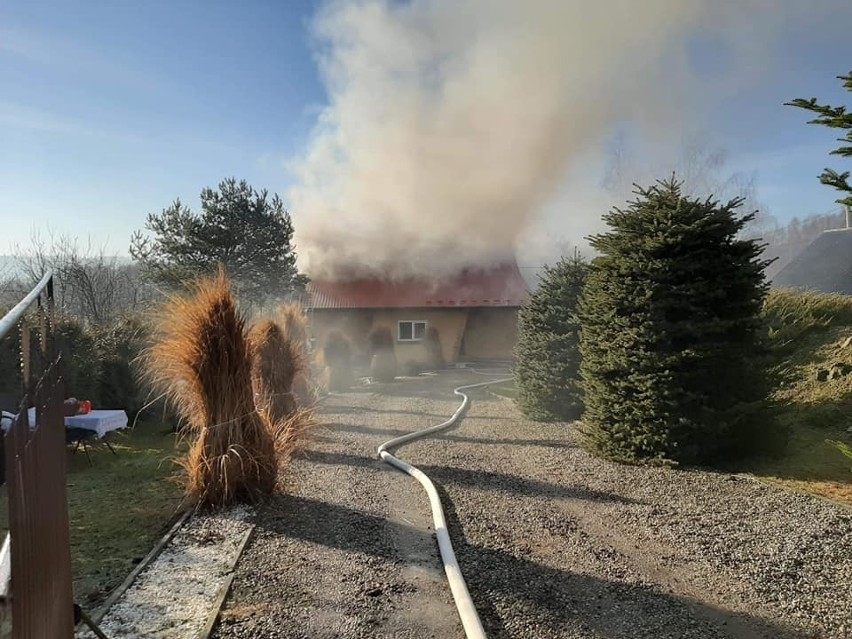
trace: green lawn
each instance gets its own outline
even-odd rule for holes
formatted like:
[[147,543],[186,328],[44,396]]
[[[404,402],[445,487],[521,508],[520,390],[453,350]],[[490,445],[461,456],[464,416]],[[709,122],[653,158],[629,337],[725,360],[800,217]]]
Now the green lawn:
[[[91,466],[82,450],[68,457],[68,494],[75,600],[89,610],[95,608],[126,576],[165,532],[168,523],[181,504],[182,489],[172,478],[176,472],[174,436],[166,427],[151,423],[140,424],[129,434],[111,433],[110,440],[117,455],[113,455],[105,446],[97,444],[89,448]],[[7,512],[3,494],[0,521],[5,535]]]
[[807,425],[799,425],[791,428],[789,442],[783,455],[775,458],[757,459],[747,462],[743,470],[770,482],[805,491],[852,505],[852,461],[845,457],[835,448],[826,443],[826,439],[833,439],[843,441],[852,441],[852,437],[845,430],[828,427],[817,429]]
[[[773,373],[775,388],[772,398],[778,423],[788,435],[787,445],[780,454],[757,457],[733,464],[729,470],[746,472],[766,481],[809,492],[852,505],[852,461],[825,440],[836,440],[852,446],[852,321],[852,299],[841,296],[777,293],[773,297],[774,328]],[[517,399],[517,388],[512,383],[490,387],[493,393],[512,399]]]
[[513,400],[517,399],[518,391],[514,382],[511,382],[489,387],[490,391],[495,394]]
[[[788,345],[779,348],[780,362],[775,371],[778,385],[773,395],[778,422],[790,435],[783,455],[752,460],[746,464],[745,470],[767,480],[852,504],[852,462],[825,440],[834,440],[852,444],[852,378],[848,371],[852,371],[852,300],[838,296],[812,295],[789,296],[787,322],[778,322],[786,333],[781,333],[779,342],[789,339]],[[806,310],[802,308],[807,303],[813,307]],[[798,318],[795,322],[789,321],[789,317]],[[785,294],[775,294],[783,300]],[[808,312],[817,318],[809,317]]]

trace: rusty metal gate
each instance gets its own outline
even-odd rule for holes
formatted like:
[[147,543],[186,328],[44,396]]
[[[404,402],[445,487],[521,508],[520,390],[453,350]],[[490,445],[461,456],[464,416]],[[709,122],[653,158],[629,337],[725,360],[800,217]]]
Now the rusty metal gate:
[[[36,287],[0,321],[0,340],[17,327],[21,332],[21,371],[24,384],[23,399],[16,417],[4,438],[3,473],[7,488],[9,516],[10,582],[0,584],[0,592],[7,601],[11,598],[13,639],[71,639],[74,635],[74,618],[66,479],[65,432],[63,409],[64,389],[60,359],[54,360],[53,337],[53,276],[49,272]],[[32,348],[27,313],[33,306],[37,308],[38,320],[39,348]],[[30,425],[29,407],[35,407],[35,425]]]

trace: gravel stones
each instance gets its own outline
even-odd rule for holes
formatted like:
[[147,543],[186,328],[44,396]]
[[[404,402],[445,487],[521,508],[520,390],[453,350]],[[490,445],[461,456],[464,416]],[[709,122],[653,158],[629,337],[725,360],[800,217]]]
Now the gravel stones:
[[[512,403],[474,390],[472,409],[459,427],[397,449],[398,456],[419,466],[440,487],[458,560],[490,638],[563,639],[600,637],[671,638],[840,638],[850,636],[852,621],[852,510],[735,475],[615,465],[591,456],[579,447],[576,431],[570,425],[530,423],[519,416]],[[257,534],[239,563],[234,589],[215,637],[432,637],[450,639],[463,637],[437,554],[426,497],[416,482],[375,459],[375,448],[388,438],[441,422],[458,407],[452,387],[481,380],[463,371],[428,379],[415,379],[333,395],[322,408],[325,424],[286,478],[290,495],[277,497],[259,512]]]
[[[109,610],[99,626],[110,639],[152,638],[165,639],[194,639],[205,623],[237,557],[239,543],[251,526],[251,511],[243,506],[225,512],[211,515],[193,515],[151,564],[143,570],[132,585]],[[94,637],[90,632],[85,637]]]

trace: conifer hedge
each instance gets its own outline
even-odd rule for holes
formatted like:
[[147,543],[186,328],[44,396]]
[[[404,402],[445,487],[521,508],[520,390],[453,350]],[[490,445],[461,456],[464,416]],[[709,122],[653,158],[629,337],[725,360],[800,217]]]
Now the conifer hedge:
[[526,416],[540,421],[557,420],[567,421],[579,418],[583,409],[582,391],[579,386],[579,324],[576,316],[577,304],[588,269],[588,263],[577,253],[570,259],[561,259],[555,266],[546,267],[538,288],[531,296],[528,303],[520,312],[515,375],[518,388],[517,404]]
[[604,217],[610,230],[589,239],[600,255],[593,262],[579,307],[581,374],[585,402],[584,431],[591,446],[604,456],[628,462],[671,463],[703,463],[741,452],[756,439],[768,386],[760,366],[761,342],[760,310],[768,290],[762,269],[769,263],[761,258],[763,246],[758,241],[741,239],[740,232],[753,216],[738,214],[741,198],[722,204],[712,199],[703,200],[685,196],[675,178],[635,192],[638,197],[623,210],[615,209]]

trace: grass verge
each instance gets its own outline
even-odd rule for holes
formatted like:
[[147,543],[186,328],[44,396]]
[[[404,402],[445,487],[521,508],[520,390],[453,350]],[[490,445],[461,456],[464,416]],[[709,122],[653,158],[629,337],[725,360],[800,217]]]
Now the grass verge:
[[827,443],[825,439],[850,440],[849,433],[834,429],[816,430],[810,427],[798,426],[790,429],[790,438],[784,455],[776,458],[766,458],[750,460],[744,470],[766,481],[795,489],[813,493],[823,497],[842,502],[852,506],[852,463]]
[[512,400],[516,400],[518,396],[518,390],[514,382],[492,386],[488,387],[492,393]]
[[[175,438],[167,427],[152,423],[138,424],[132,432],[110,434],[110,441],[117,454],[113,455],[106,447],[97,443],[89,446],[90,464],[82,448],[68,457],[68,496],[74,594],[76,602],[91,611],[115,588],[147,553],[161,535],[181,503],[183,492],[182,487],[171,479],[175,473]],[[4,534],[8,531],[6,497],[4,493],[0,507],[0,522]]]
[[784,454],[750,460],[744,470],[766,480],[852,504],[852,462],[826,441],[830,439],[852,445],[852,297],[782,290],[772,292],[766,304],[765,317],[770,327],[769,336],[774,364],[771,371],[776,388],[772,397],[778,425],[787,432],[789,438]]

